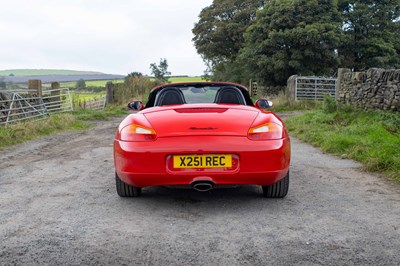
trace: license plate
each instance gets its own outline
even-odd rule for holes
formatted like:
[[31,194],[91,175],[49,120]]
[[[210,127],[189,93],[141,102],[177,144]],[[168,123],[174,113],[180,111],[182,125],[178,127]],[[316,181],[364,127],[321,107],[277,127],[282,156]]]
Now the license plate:
[[220,154],[218,155],[177,155],[173,156],[173,162],[174,168],[232,168],[232,155]]

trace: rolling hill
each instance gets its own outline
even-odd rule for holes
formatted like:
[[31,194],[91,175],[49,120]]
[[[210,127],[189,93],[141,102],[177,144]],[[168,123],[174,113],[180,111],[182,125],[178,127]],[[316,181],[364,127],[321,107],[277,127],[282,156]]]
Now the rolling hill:
[[59,82],[73,82],[82,79],[86,81],[97,80],[113,80],[122,79],[126,76],[121,75],[107,74],[99,72],[91,71],[62,70],[56,69],[13,69],[9,70],[0,70],[0,81],[10,82],[18,84],[26,83],[30,80],[34,79],[38,79],[42,81],[42,83]]
[[10,69],[6,70],[0,70],[0,76],[30,76],[57,75],[91,75],[104,74],[104,73],[92,71],[79,71],[73,70],[53,69]]

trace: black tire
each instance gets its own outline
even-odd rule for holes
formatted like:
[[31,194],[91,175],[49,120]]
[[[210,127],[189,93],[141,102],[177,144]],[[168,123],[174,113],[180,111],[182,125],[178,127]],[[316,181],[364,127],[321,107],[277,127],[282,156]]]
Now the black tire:
[[140,196],[141,192],[141,188],[129,185],[125,183],[119,178],[117,174],[115,174],[116,182],[116,188],[117,192],[120,197],[136,197]]
[[264,197],[269,198],[283,198],[287,195],[289,188],[289,170],[287,174],[281,181],[280,181],[274,184],[267,186],[262,186],[263,192]]

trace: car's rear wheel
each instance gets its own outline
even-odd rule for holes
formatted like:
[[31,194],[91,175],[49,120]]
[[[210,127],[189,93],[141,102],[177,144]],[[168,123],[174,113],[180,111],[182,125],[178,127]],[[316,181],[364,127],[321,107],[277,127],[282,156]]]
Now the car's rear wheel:
[[283,198],[287,195],[289,187],[289,170],[287,174],[281,181],[280,181],[274,184],[267,186],[262,186],[263,192],[264,197],[271,198]]
[[116,188],[117,192],[120,197],[136,197],[140,196],[141,192],[141,188],[129,185],[125,183],[118,177],[117,173],[115,173],[116,183]]

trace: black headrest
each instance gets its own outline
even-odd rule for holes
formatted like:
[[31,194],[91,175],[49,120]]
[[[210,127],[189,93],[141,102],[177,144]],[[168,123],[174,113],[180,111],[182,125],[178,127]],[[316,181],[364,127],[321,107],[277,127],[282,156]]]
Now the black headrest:
[[231,86],[227,86],[219,89],[215,97],[215,103],[230,104],[237,104],[244,105],[247,103],[246,102],[242,93],[238,88]]
[[168,87],[159,91],[156,97],[154,106],[170,105],[175,104],[184,104],[186,103],[182,91],[174,87]]

